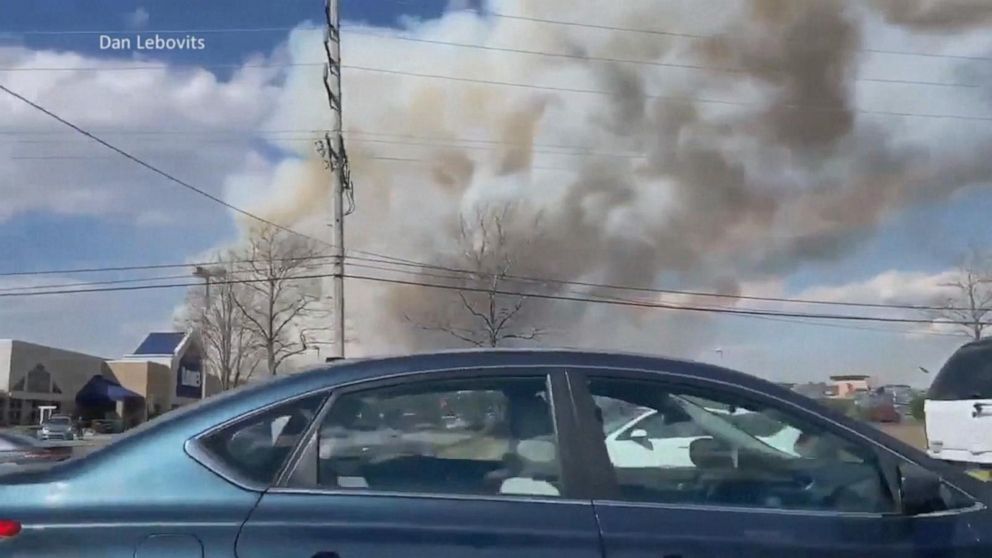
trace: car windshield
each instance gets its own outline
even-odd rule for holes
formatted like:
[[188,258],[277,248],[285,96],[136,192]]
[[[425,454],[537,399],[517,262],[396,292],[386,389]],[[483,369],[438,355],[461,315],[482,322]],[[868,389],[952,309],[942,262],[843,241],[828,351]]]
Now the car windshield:
[[69,425],[71,421],[69,417],[59,416],[54,416],[50,418],[44,422],[49,425],[62,426]]

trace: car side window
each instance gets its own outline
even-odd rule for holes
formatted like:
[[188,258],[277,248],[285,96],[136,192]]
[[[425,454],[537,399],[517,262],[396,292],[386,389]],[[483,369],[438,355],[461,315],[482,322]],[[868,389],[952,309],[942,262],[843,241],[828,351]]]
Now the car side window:
[[315,417],[326,396],[321,394],[292,401],[240,420],[208,435],[201,442],[202,447],[234,471],[248,479],[263,484],[270,484]]
[[317,487],[339,490],[364,490],[409,493],[558,496],[561,492],[557,441],[546,378],[512,378],[430,381],[408,385],[344,393],[334,399],[317,432]]
[[[693,389],[659,383],[610,378],[592,378],[589,387],[604,420],[604,441],[622,499],[649,502],[749,507],[758,508],[880,513],[895,511],[895,505],[874,452],[869,448],[849,441],[782,410],[744,399],[730,393],[710,392],[703,394]],[[635,412],[626,423],[615,416],[607,423],[605,409]],[[639,428],[633,436],[629,426],[638,420],[664,424],[664,428]],[[656,436],[673,431],[679,435]]]

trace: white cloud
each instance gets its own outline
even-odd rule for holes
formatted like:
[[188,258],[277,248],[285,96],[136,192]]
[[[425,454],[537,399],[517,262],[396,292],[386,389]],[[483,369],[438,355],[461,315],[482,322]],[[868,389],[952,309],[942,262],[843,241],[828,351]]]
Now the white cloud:
[[955,271],[951,270],[934,273],[912,272],[896,270],[888,270],[868,279],[839,285],[811,287],[797,294],[795,298],[805,298],[829,301],[846,302],[861,302],[908,305],[931,305],[954,294],[953,290],[949,290],[944,284],[955,279]]
[[[104,68],[108,71],[16,71],[6,74],[5,85],[72,122],[143,159],[211,192],[218,193],[224,177],[240,168],[252,148],[253,132],[268,115],[276,89],[276,70],[248,68],[235,72],[229,80],[222,80],[202,69],[117,70],[159,64],[154,61],[96,59],[73,53],[0,46],[0,65],[15,68]],[[201,219],[222,214],[223,210],[91,141],[10,96],[0,94],[0,110],[6,115],[0,130],[0,157],[6,162],[0,169],[0,188],[5,202],[0,210],[0,222],[27,211],[48,211],[65,214],[141,216],[146,224],[149,204],[160,214],[180,212]]]

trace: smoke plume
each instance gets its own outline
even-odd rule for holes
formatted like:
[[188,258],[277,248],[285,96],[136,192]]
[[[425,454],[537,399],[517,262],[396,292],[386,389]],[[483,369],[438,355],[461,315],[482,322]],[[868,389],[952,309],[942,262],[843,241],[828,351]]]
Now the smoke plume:
[[[940,199],[992,177],[989,135],[978,128],[963,141],[949,122],[880,116],[862,108],[860,90],[866,43],[863,6],[840,0],[756,0],[725,3],[723,11],[701,13],[696,3],[616,2],[577,7],[563,0],[527,3],[491,0],[489,11],[620,27],[678,30],[693,38],[534,23],[461,10],[431,21],[411,21],[403,31],[372,29],[379,37],[345,33],[344,64],[496,82],[538,85],[533,88],[378,73],[345,67],[346,124],[359,209],[348,220],[348,246],[460,268],[454,238],[459,218],[477,208],[513,202],[523,217],[510,221],[508,234],[517,239],[513,273],[567,280],[682,287],[731,294],[740,294],[742,282],[768,280],[811,263],[843,258],[865,242],[886,219],[913,204]],[[525,319],[554,333],[549,343],[663,351],[690,356],[702,349],[710,319],[694,315],[534,301]],[[356,281],[348,284],[351,318],[364,351],[444,345],[450,341],[418,331],[401,317],[419,313],[445,313],[458,301],[453,292],[423,288],[378,286]],[[972,27],[988,22],[992,4],[976,0],[876,0],[870,5],[888,24],[913,29]],[[271,127],[311,127],[325,112],[318,74],[300,69],[289,78],[284,106]],[[320,215],[326,190],[305,182],[327,180],[319,173],[296,172],[274,188],[274,215],[290,222]],[[578,56],[560,57],[447,47],[380,37],[390,35]],[[319,37],[297,32],[288,45],[294,59],[312,58],[319,50]],[[576,287],[520,285],[515,286],[573,295]],[[563,92],[554,88],[597,90],[603,94]],[[604,291],[586,288],[583,295],[606,295]]]

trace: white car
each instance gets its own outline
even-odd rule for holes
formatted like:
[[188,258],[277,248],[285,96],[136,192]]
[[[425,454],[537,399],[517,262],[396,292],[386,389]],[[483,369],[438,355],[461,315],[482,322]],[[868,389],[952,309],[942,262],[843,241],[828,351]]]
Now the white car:
[[645,410],[606,436],[606,447],[612,463],[621,468],[659,467],[678,468],[695,467],[690,455],[690,446],[694,440],[713,437],[699,425],[710,422],[719,428],[719,422],[725,422],[727,426],[736,431],[738,436],[747,435],[776,450],[789,455],[797,455],[796,444],[801,433],[798,429],[779,423],[771,423],[779,429],[771,434],[753,435],[741,423],[752,417],[763,418],[761,414],[739,408],[732,412],[722,409],[697,409],[702,412],[710,414],[716,421],[695,420],[666,423],[663,415],[654,410]]
[[963,345],[951,356],[935,377],[925,399],[925,422],[928,445],[927,452],[931,457],[961,464],[992,467],[992,337]]

